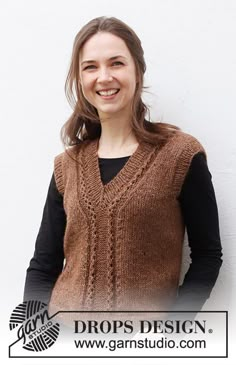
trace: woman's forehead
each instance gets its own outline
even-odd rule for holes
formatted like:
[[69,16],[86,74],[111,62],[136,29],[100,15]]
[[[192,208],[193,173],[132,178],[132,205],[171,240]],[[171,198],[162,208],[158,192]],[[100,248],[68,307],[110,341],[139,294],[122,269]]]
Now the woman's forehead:
[[102,57],[108,59],[119,56],[127,58],[131,57],[129,50],[124,41],[119,37],[108,32],[99,32],[94,35],[86,42],[82,48],[80,53],[80,57],[82,62],[86,60],[94,60],[98,59]]

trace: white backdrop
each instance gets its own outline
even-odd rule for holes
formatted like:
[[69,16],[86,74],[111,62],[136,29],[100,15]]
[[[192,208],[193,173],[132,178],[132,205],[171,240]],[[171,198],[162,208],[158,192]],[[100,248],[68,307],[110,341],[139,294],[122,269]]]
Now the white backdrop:
[[[62,125],[72,112],[64,95],[64,84],[70,60],[74,37],[82,26],[92,18],[103,15],[115,16],[128,23],[137,33],[142,40],[147,66],[146,85],[150,87],[144,98],[151,105],[153,119],[173,123],[199,139],[207,151],[209,168],[212,174],[218,205],[222,243],[224,250],[224,261],[217,284],[210,299],[202,309],[229,310],[230,329],[230,341],[236,338],[232,323],[235,318],[235,307],[236,251],[235,245],[236,233],[235,223],[236,151],[235,135],[236,131],[235,103],[236,99],[236,53],[235,49],[236,27],[236,2],[232,0],[147,0],[143,1],[71,0],[7,0],[0,0],[0,39],[1,55],[0,59],[1,129],[1,195],[1,293],[1,359],[4,363],[31,364],[33,360],[7,359],[8,333],[8,322],[11,312],[17,304],[21,303],[26,269],[33,252],[49,183],[52,173],[54,156],[62,151],[59,133]],[[162,364],[186,363],[190,360],[161,359]],[[230,347],[230,359],[213,360],[217,364],[224,362],[232,364],[234,349]],[[119,363],[118,359],[103,359],[101,363],[108,362]],[[203,364],[214,363],[211,359],[201,359]],[[149,359],[148,363],[160,363],[157,359]],[[139,363],[138,359],[130,359],[128,363]],[[38,365],[46,361],[35,360]],[[54,361],[58,364],[64,364],[62,360]],[[100,362],[86,360],[82,363]],[[194,363],[200,360],[192,359]]]

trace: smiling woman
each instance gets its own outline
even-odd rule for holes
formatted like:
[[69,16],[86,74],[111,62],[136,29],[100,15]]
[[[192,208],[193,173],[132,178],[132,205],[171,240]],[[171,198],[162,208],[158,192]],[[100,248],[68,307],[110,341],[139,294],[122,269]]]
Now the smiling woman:
[[[61,137],[67,149],[55,158],[55,166],[49,189],[40,230],[36,241],[35,252],[27,272],[24,299],[39,299],[50,304],[50,311],[81,310],[147,310],[164,311],[172,309],[199,310],[209,296],[217,278],[222,261],[217,206],[210,173],[208,169],[205,150],[196,138],[181,131],[175,126],[163,123],[153,123],[148,120],[148,109],[142,100],[143,80],[146,67],[140,40],[131,28],[116,18],[101,17],[92,20],[81,29],[75,38],[71,62],[65,86],[67,97],[73,109],[73,113],[63,127]],[[188,234],[192,262],[180,288],[179,284],[183,242],[185,230]]]

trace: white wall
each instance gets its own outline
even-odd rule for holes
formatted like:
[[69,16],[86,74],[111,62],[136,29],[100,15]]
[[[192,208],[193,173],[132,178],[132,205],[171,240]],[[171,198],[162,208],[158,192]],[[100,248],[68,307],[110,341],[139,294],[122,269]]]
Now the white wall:
[[[235,109],[236,59],[235,43],[236,33],[236,2],[232,0],[172,0],[118,1],[94,0],[86,1],[76,0],[4,1],[0,0],[0,38],[1,56],[0,60],[1,126],[1,196],[1,244],[2,250],[1,261],[2,317],[6,327],[11,310],[21,302],[26,269],[33,252],[35,240],[39,227],[49,182],[52,173],[54,156],[63,150],[59,136],[60,128],[71,113],[64,94],[64,83],[71,55],[73,40],[80,27],[92,18],[103,15],[115,16],[130,24],[141,38],[145,52],[148,69],[146,76],[146,85],[150,87],[150,94],[145,94],[145,99],[152,105],[152,119],[161,119],[177,125],[200,140],[207,151],[209,168],[212,174],[218,203],[222,243],[224,250],[224,263],[217,283],[210,299],[202,309],[229,310],[230,324],[235,317],[233,296],[235,296],[236,236],[235,220],[236,214],[235,198],[236,194],[236,145],[235,141],[236,125]],[[7,326],[2,337],[7,337]],[[8,350],[4,350],[4,358]]]

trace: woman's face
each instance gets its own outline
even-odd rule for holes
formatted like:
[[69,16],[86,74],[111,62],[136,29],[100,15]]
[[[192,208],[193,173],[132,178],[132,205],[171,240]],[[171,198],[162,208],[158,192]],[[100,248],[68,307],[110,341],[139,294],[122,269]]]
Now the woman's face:
[[131,106],[136,87],[136,71],[134,62],[129,50],[122,39],[108,32],[99,32],[90,38],[83,47],[80,53],[80,81],[84,97],[97,109],[100,119],[108,117],[117,117],[130,118],[131,114]]

